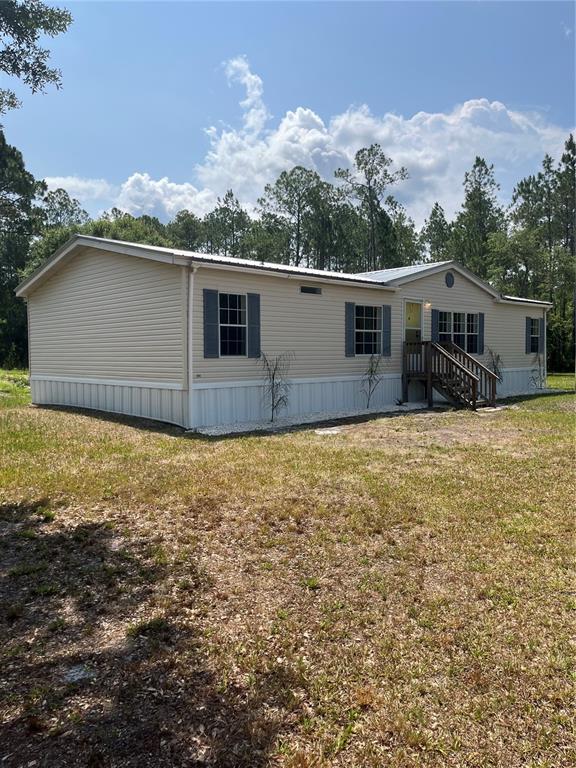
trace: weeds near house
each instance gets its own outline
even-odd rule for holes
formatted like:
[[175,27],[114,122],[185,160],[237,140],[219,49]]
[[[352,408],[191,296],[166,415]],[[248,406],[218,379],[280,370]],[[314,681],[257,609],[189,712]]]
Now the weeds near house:
[[374,393],[381,381],[383,376],[382,365],[383,360],[382,355],[371,355],[368,361],[367,367],[362,377],[361,384],[361,390],[366,398],[366,409],[370,408],[371,400]]
[[573,593],[575,469],[573,459],[574,394],[557,394],[518,398],[508,410],[409,414],[344,425],[328,442],[311,428],[284,434],[208,441],[175,428],[57,408],[28,408],[26,392],[0,412],[0,758],[3,768],[26,765],[151,767],[201,764],[211,768],[483,768],[489,766],[570,768],[575,765],[572,638],[576,605]]
[[287,377],[289,372],[291,362],[295,355],[291,352],[287,352],[271,357],[262,352],[260,362],[261,368],[264,374],[265,381],[264,390],[264,394],[270,414],[270,421],[273,423],[277,415],[280,410],[287,407],[288,403],[290,384]]
[[534,368],[532,369],[529,381],[532,388],[537,389],[541,389],[546,385],[545,366],[545,360],[543,354],[536,354],[534,360]]
[[503,380],[502,370],[503,368],[503,363],[502,359],[500,355],[490,348],[487,349],[489,360],[488,366],[493,372],[501,383]]

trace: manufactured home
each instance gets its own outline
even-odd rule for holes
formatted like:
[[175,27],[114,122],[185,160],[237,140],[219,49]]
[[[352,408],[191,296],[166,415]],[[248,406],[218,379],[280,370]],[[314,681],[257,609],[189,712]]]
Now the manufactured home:
[[31,395],[34,403],[66,405],[156,419],[192,429],[232,423],[262,421],[269,415],[261,355],[274,359],[285,352],[289,358],[289,395],[283,413],[293,418],[358,410],[367,407],[363,384],[370,361],[378,361],[379,379],[370,404],[374,410],[405,401],[439,398],[473,408],[494,402],[494,398],[530,392],[545,381],[546,314],[551,304],[501,294],[455,261],[437,262],[359,274],[344,274],[76,235],[18,287],[17,294],[28,302]]

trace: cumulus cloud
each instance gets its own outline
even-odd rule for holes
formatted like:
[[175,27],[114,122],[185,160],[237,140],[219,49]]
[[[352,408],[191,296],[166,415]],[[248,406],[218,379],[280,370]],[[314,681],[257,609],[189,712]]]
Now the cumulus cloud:
[[166,177],[156,180],[151,178],[148,173],[134,173],[122,184],[114,204],[119,208],[137,216],[144,214],[154,215],[160,218],[173,217],[179,210],[186,209],[192,210],[201,215],[205,214],[213,207],[216,197],[212,192],[206,189],[198,190],[192,183],[178,183],[172,182]]
[[396,188],[395,193],[418,224],[422,223],[435,201],[439,201],[451,216],[461,205],[463,176],[478,154],[495,165],[497,178],[502,186],[502,199],[507,200],[516,181],[537,169],[545,153],[559,156],[568,131],[545,120],[539,114],[513,110],[501,102],[478,98],[456,105],[451,111],[434,113],[420,112],[408,117],[391,113],[375,116],[367,105],[352,107],[326,122],[310,108],[300,106],[287,112],[273,125],[265,104],[263,83],[260,77],[252,72],[246,57],[239,56],[223,64],[229,86],[241,86],[246,94],[240,103],[242,121],[240,127],[207,128],[210,145],[206,157],[196,166],[194,183],[175,183],[166,178],[154,179],[144,172],[133,173],[118,189],[100,179],[59,179],[64,187],[82,201],[107,193],[112,204],[134,214],[151,213],[165,219],[184,207],[204,215],[230,187],[248,209],[253,209],[266,184],[274,180],[281,171],[299,164],[316,170],[323,178],[332,179],[335,168],[349,165],[358,149],[377,141],[397,165],[408,168],[409,179]]
[[115,194],[115,190],[114,186],[104,179],[97,179],[83,178],[75,176],[56,176],[44,178],[50,190],[61,188],[66,189],[71,196],[79,199],[84,202],[110,198]]

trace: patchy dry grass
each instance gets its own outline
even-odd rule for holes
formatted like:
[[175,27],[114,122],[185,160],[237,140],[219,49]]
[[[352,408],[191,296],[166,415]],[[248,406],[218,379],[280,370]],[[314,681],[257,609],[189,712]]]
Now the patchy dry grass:
[[313,428],[277,435],[216,440],[185,436],[178,429],[78,412],[27,407],[20,393],[0,400],[0,470],[0,759],[6,768],[30,764],[78,766],[279,766],[283,768],[449,766],[561,767],[574,765],[572,634],[576,604],[573,578],[574,396],[556,395],[525,400],[506,410],[402,415],[344,427],[335,435],[318,435]]

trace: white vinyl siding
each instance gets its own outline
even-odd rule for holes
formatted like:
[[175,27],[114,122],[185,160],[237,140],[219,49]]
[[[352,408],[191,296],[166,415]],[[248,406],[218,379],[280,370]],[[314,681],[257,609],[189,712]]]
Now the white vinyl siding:
[[[395,292],[345,285],[323,284],[321,295],[312,296],[300,293],[301,283],[292,278],[243,273],[200,266],[195,276],[193,307],[193,358],[194,382],[254,381],[262,378],[258,360],[247,358],[206,359],[203,355],[203,288],[232,293],[259,292],[261,300],[261,347],[266,354],[294,353],[289,374],[291,378],[301,378],[363,375],[367,364],[365,356],[345,357],[345,303],[350,302],[364,306],[391,305],[391,356],[382,360],[383,373],[401,373],[401,357],[404,334],[404,300],[422,303],[422,340],[431,339],[431,308],[467,314],[485,313],[484,355],[477,358],[482,362],[489,363],[489,349],[500,355],[505,368],[524,368],[532,365],[531,359],[525,356],[525,319],[527,312],[525,305],[499,304],[486,292],[460,274],[455,274],[455,284],[451,289],[446,286],[444,272],[412,281]],[[467,330],[467,317],[464,317],[464,335]]]
[[185,340],[186,304],[186,285],[182,268],[145,259],[91,249],[76,256],[29,296],[31,373],[80,378],[146,381],[185,384],[186,366]]

